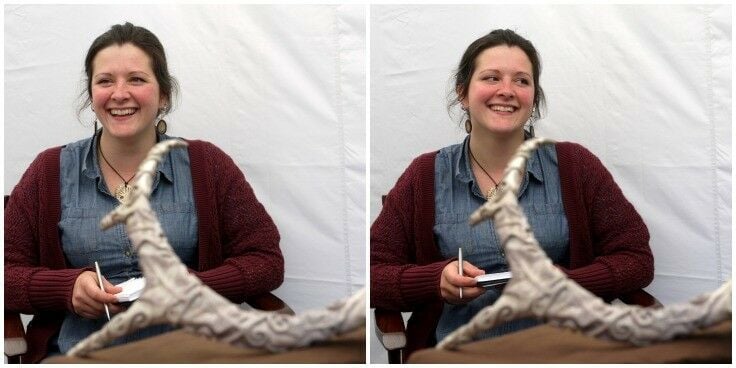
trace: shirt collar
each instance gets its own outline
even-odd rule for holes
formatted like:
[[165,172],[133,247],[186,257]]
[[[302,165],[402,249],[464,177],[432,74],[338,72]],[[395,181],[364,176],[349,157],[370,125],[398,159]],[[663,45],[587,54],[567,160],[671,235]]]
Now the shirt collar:
[[[469,141],[470,135],[467,135],[463,142],[461,151],[455,164],[456,179],[462,182],[468,183],[474,180],[470,163],[471,158],[468,153]],[[532,176],[540,182],[544,182],[543,178],[539,155],[539,150],[535,150],[531,155],[527,163],[526,170]],[[532,138],[525,133],[525,140]]]
[[[97,150],[98,140],[98,134],[89,139],[88,143],[83,147],[83,156],[84,158],[81,169],[82,174],[91,179],[96,179],[101,177],[99,168],[98,155],[94,154]],[[173,183],[174,176],[169,153],[168,153],[162,157],[162,161],[158,167],[158,172],[162,174],[168,181]],[[171,138],[163,134],[157,133],[157,142],[169,139]]]

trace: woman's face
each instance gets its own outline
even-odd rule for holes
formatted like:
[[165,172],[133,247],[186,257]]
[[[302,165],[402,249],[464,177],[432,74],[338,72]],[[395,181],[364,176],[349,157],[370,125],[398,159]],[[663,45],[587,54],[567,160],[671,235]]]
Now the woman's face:
[[472,132],[482,134],[489,132],[495,135],[507,135],[520,131],[531,115],[534,97],[534,83],[532,73],[532,64],[521,48],[514,46],[501,45],[484,50],[478,55],[475,61],[475,70],[471,78],[466,97],[461,101],[462,105],[468,109],[472,125]]
[[139,48],[129,43],[121,45],[113,45],[99,51],[93,60],[92,77],[91,84],[92,104],[94,111],[107,133],[114,137],[124,139],[138,138],[154,130],[154,122],[159,110],[167,102],[160,94],[159,84],[151,67],[151,61],[148,55]]

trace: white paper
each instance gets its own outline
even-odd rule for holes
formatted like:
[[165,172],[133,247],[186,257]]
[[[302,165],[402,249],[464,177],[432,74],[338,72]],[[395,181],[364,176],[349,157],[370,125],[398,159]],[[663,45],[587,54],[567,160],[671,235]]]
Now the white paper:
[[507,283],[512,276],[510,271],[505,272],[494,273],[477,276],[475,278],[477,282],[478,286],[489,287]]
[[118,297],[118,302],[130,302],[136,300],[140,296],[145,285],[145,278],[131,278],[129,280],[115,286],[118,286],[124,288],[120,293],[116,294],[117,299]]

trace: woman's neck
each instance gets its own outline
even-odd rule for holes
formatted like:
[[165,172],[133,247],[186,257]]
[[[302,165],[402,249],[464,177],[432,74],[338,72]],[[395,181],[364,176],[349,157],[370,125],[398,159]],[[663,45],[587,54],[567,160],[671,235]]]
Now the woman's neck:
[[134,173],[139,165],[156,142],[156,137],[155,132],[146,133],[139,137],[124,140],[111,136],[103,129],[99,143],[100,147],[105,158],[118,172],[125,173]]
[[524,141],[524,135],[523,130],[519,130],[511,135],[503,136],[488,134],[483,134],[483,132],[471,132],[469,145],[475,159],[489,172],[495,177],[502,174],[508,162],[518,148]]

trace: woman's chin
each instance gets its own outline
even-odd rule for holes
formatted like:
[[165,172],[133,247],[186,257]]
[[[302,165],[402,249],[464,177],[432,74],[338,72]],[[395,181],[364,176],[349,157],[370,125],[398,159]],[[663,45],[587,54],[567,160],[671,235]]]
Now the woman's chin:
[[112,124],[105,127],[107,133],[110,137],[122,140],[127,140],[135,138],[140,136],[143,134],[143,130],[138,127],[119,124]]
[[494,124],[483,125],[483,129],[478,129],[495,136],[513,136],[522,133],[523,129],[523,124],[513,123],[492,123]]

